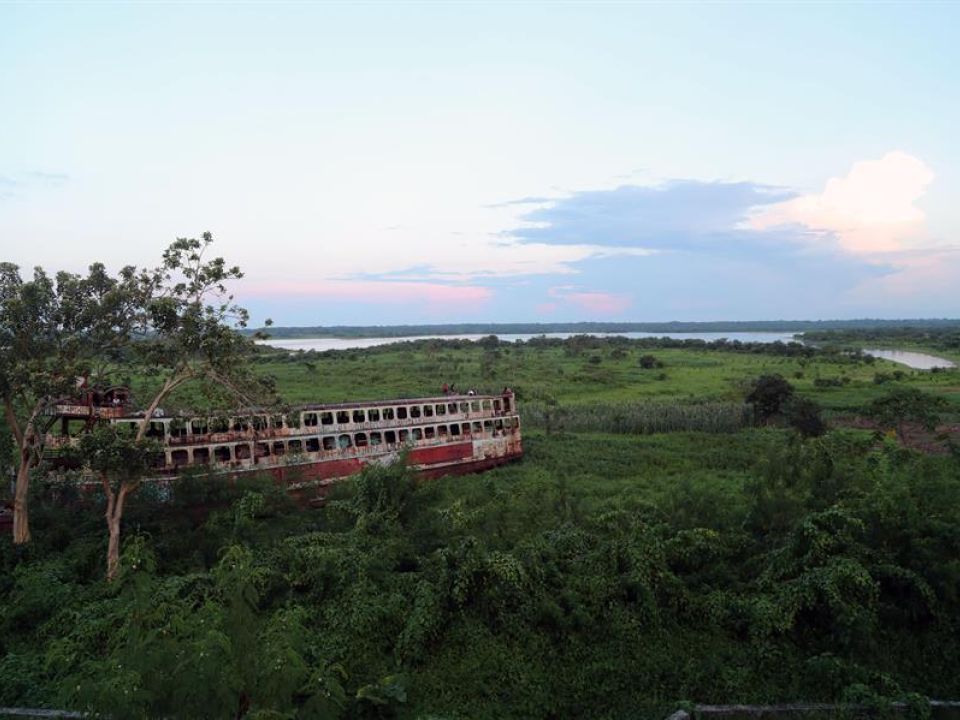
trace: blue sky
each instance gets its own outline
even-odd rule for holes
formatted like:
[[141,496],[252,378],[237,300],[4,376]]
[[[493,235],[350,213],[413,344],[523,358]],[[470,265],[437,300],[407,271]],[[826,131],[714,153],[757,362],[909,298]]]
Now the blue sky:
[[170,239],[211,230],[218,252],[247,271],[237,293],[258,320],[270,315],[280,324],[310,324],[608,319],[630,320],[960,316],[960,170],[957,5],[943,4],[175,4],[0,4],[0,260],[78,270],[92,261],[153,264]]

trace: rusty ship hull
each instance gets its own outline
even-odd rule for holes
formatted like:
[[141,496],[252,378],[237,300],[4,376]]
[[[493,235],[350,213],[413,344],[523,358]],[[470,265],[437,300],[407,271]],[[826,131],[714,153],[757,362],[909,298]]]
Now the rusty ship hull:
[[[350,403],[309,405],[282,413],[257,412],[215,417],[187,416],[151,418],[147,435],[162,446],[151,481],[167,484],[186,472],[207,472],[233,479],[245,476],[267,476],[300,498],[309,501],[322,498],[331,484],[360,472],[368,464],[388,464],[402,458],[424,479],[480,472],[523,457],[521,430],[514,394],[510,390],[498,395],[460,395]],[[144,419],[116,407],[87,404],[60,405],[56,408],[61,434],[47,438],[47,446],[54,454],[58,447],[77,442],[70,432],[71,422],[87,428],[96,422],[109,422],[122,432],[135,433]]]

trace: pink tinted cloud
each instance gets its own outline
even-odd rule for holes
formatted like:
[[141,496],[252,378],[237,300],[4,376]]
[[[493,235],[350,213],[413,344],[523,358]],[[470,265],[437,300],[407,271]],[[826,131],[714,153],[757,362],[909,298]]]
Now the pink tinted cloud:
[[469,305],[486,302],[491,299],[493,294],[490,288],[473,285],[449,285],[425,282],[345,281],[318,281],[312,282],[292,281],[263,283],[245,288],[245,292],[255,296],[281,298],[296,296],[378,304],[389,303],[426,303],[430,305]]
[[[592,314],[601,315],[614,315],[622,313],[631,305],[631,298],[625,294],[616,294],[598,291],[590,291],[580,290],[572,286],[557,286],[549,289],[548,295],[558,300],[575,306]],[[558,303],[547,303],[556,309]]]
[[554,302],[547,302],[545,303],[538,304],[535,308],[536,313],[542,315],[554,313],[558,309],[559,305]]
[[628,308],[631,303],[627,296],[602,292],[577,292],[566,295],[566,300],[592,313],[601,314],[619,314]]

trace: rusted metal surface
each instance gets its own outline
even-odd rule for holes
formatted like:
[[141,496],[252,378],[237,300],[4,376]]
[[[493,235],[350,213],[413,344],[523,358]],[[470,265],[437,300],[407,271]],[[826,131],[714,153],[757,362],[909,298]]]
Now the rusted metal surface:
[[[480,471],[521,457],[523,452],[519,417],[513,392],[496,395],[446,395],[438,397],[309,405],[282,414],[268,412],[222,417],[160,417],[152,419],[147,435],[162,443],[164,457],[158,458],[156,480],[174,478],[185,469],[202,467],[234,478],[244,474],[270,474],[278,483],[303,491],[313,487],[317,493],[334,481],[358,472],[366,464],[391,462],[405,452],[407,461],[418,473],[430,477]],[[101,416],[100,421],[128,427],[132,433],[143,418],[126,414],[121,417]],[[52,452],[77,442],[77,438],[54,434],[47,436],[47,446]]]

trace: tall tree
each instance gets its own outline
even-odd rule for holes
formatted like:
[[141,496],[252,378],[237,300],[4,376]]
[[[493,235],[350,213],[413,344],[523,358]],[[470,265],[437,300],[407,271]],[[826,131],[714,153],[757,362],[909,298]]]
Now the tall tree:
[[236,330],[247,325],[248,312],[235,304],[226,287],[227,282],[243,277],[239,267],[228,267],[223,258],[205,259],[205,253],[213,241],[211,233],[204,233],[200,239],[179,238],[166,249],[160,267],[139,275],[139,323],[129,348],[129,355],[139,375],[154,378],[157,383],[150,393],[135,437],[124,441],[114,438],[99,445],[89,444],[87,460],[98,470],[106,497],[106,521],[109,533],[107,565],[109,580],[115,576],[119,560],[119,541],[122,518],[127,497],[138,488],[144,477],[144,462],[131,463],[141,471],[135,473],[122,471],[115,461],[119,454],[142,459],[150,425],[162,403],[177,389],[189,382],[196,381],[218,401],[250,407],[273,393],[270,384],[252,372],[247,360],[254,341]]
[[872,418],[882,427],[895,429],[898,439],[905,445],[907,444],[906,429],[908,423],[914,423],[929,431],[934,431],[940,418],[940,413],[946,410],[948,403],[942,396],[929,394],[915,388],[898,388],[872,401],[865,409],[867,415]]
[[45,435],[51,418],[48,412],[57,400],[75,395],[80,384],[98,367],[122,350],[136,319],[136,289],[141,285],[133,268],[125,267],[116,278],[109,276],[102,264],[91,265],[86,276],[62,272],[51,278],[42,268],[35,268],[32,279],[23,280],[17,265],[0,262],[0,393],[5,419],[15,443],[17,459],[17,474],[14,498],[14,543],[21,544],[30,541],[28,502],[30,475],[42,458]]

